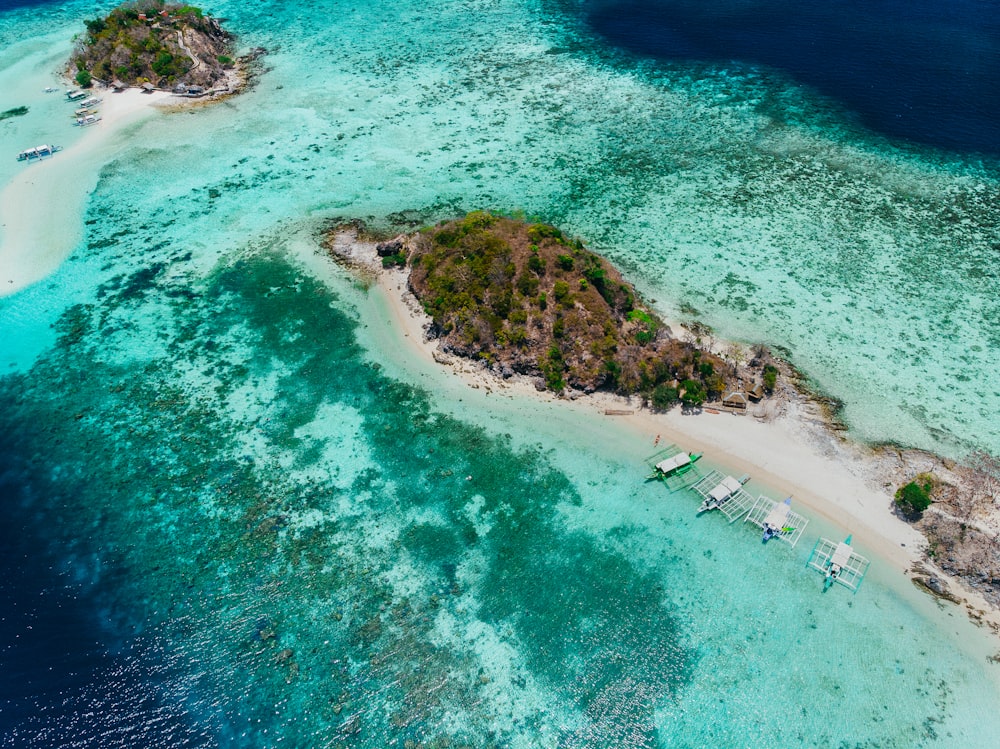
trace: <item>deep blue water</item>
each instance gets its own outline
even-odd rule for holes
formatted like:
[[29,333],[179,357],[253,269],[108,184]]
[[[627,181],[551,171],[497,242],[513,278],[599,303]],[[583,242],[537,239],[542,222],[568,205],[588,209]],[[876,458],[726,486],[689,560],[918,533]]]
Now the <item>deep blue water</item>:
[[[0,741],[0,746],[42,748],[73,746],[130,747],[138,741],[149,747],[204,746],[208,735],[194,726],[171,685],[174,674],[157,646],[138,637],[123,635],[100,622],[101,586],[115,587],[113,581],[84,579],[47,548],[50,543],[27,508],[22,491],[3,478],[6,468],[0,461],[0,507],[4,507],[4,522],[0,524]],[[8,455],[13,444],[0,438],[0,447]]]
[[863,124],[887,136],[963,152],[1000,153],[1000,5],[992,0],[832,0],[816,3],[775,0],[715,2],[688,0],[605,0],[585,7],[590,25],[611,43],[641,55],[667,60],[730,61],[779,69],[840,102],[857,114]]

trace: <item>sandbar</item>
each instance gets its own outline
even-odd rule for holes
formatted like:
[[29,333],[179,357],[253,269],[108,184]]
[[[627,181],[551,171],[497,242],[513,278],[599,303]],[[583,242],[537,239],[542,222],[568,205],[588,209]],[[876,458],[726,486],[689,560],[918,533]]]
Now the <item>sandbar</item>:
[[[83,214],[88,196],[95,190],[101,167],[114,157],[123,142],[117,136],[126,128],[156,114],[160,105],[173,98],[169,93],[160,91],[145,93],[135,88],[119,93],[96,90],[92,94],[104,98],[99,108],[100,122],[86,127],[79,139],[52,157],[40,162],[24,164],[22,170],[0,189],[0,296],[10,295],[44,278],[56,270],[78,245],[83,235]],[[67,117],[67,130],[74,128]]]

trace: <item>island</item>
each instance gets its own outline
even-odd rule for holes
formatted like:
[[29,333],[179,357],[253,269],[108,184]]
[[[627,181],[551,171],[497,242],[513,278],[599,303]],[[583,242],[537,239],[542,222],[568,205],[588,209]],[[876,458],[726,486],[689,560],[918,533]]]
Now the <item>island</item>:
[[[473,388],[514,388],[585,401],[605,416],[631,415],[635,430],[736,458],[754,466],[771,465],[772,480],[830,516],[841,517],[870,545],[882,539],[880,553],[903,571],[919,589],[962,607],[973,621],[1000,634],[1000,512],[1000,462],[985,453],[975,453],[959,463],[928,452],[899,445],[865,445],[846,439],[837,415],[839,403],[816,392],[793,366],[762,347],[720,342],[704,324],[664,322],[610,263],[552,225],[478,211],[396,237],[371,231],[362,221],[338,221],[325,233],[324,248],[334,259],[371,278],[390,302],[405,337],[436,362],[449,366]],[[726,412],[755,416],[750,420],[687,419],[688,414]],[[816,476],[825,476],[826,489],[816,483]]]
[[233,93],[242,88],[248,78],[247,67],[262,51],[258,50],[242,58],[235,57],[233,38],[218,21],[195,6],[147,0],[122,4],[105,17],[85,21],[86,32],[80,36],[68,65],[67,74],[82,88],[89,88],[95,81],[116,89],[131,87],[166,90],[181,95],[195,97]]
[[502,380],[519,376],[533,379],[536,389],[574,397],[599,391],[639,399],[654,410],[665,411],[677,404],[690,411],[706,407],[745,409],[750,399],[758,400],[774,388],[779,367],[762,347],[751,356],[717,351],[690,330],[674,332],[610,263],[553,225],[476,210],[463,217],[377,243],[376,250],[384,268],[398,267],[407,271],[407,286],[429,318],[426,335],[437,342],[440,353],[479,362]]

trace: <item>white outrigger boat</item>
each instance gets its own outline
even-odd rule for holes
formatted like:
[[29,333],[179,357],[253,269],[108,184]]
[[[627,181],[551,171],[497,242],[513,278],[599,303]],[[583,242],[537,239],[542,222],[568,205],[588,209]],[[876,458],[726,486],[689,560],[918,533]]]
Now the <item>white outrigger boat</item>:
[[786,498],[783,502],[779,503],[764,496],[760,496],[746,517],[746,522],[750,522],[763,529],[762,544],[774,538],[784,541],[794,547],[801,536],[809,520],[791,510],[791,497]]
[[77,118],[74,124],[77,126],[83,127],[96,124],[102,119],[98,114],[89,114],[82,117]]
[[26,161],[28,162],[41,160],[51,156],[58,151],[62,150],[62,146],[44,145],[40,145],[33,148],[24,150],[17,155],[17,162]]
[[91,97],[79,103],[80,108],[91,108],[96,106],[100,104],[103,100],[98,97]]
[[849,534],[844,541],[837,544],[827,538],[819,538],[806,564],[824,574],[824,592],[837,583],[856,593],[870,565],[870,561],[854,551],[851,545],[853,536]]
[[88,94],[84,91],[73,89],[75,90],[68,90],[66,93],[66,99],[69,101],[78,101],[87,98]]
[[704,476],[691,487],[703,500],[698,510],[698,514],[718,510],[727,518],[730,523],[745,516],[755,500],[742,488],[749,480],[749,475],[744,475],[739,478],[724,474],[718,471],[713,471]]

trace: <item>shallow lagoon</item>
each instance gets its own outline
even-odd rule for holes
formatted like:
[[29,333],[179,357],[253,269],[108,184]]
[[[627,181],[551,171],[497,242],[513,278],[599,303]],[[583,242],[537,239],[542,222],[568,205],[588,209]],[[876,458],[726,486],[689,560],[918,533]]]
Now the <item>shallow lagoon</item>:
[[[330,216],[365,217],[378,226],[418,224],[481,205],[526,210],[579,233],[622,265],[667,312],[697,311],[726,334],[785,345],[820,385],[848,401],[847,417],[861,438],[891,437],[951,452],[999,445],[987,363],[995,349],[996,280],[983,270],[996,236],[996,176],[978,163],[888,144],[843,123],[836,109],[764,71],[638,63],[595,45],[567,16],[512,3],[421,6],[320,3],[216,7],[251,45],[270,47],[269,70],[252,93],[219,107],[155,119],[129,136],[88,202],[84,243],[52,278],[0,303],[10,343],[4,352],[3,475],[11,518],[54,576],[44,589],[66,587],[86,604],[72,624],[98,644],[90,680],[10,696],[4,743],[44,747],[106,734],[119,743],[353,745],[443,741],[478,746],[824,745],[963,746],[1000,733],[988,721],[997,691],[983,654],[940,647],[967,638],[967,628],[873,576],[858,596],[819,594],[819,581],[803,570],[805,550],[760,549],[754,533],[693,516],[693,503],[640,482],[644,444],[612,454],[567,416],[542,433],[478,398],[436,389],[365,335],[364,296],[348,278],[298,267],[300,249]],[[4,40],[33,33],[29,10],[4,15]],[[48,52],[40,46],[25,92],[45,87]],[[41,124],[44,105],[33,103],[17,128]],[[51,7],[67,24],[84,4]],[[134,699],[107,701],[108,684]],[[31,654],[14,644],[8,660]]]

